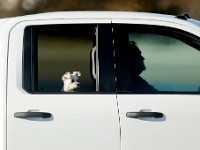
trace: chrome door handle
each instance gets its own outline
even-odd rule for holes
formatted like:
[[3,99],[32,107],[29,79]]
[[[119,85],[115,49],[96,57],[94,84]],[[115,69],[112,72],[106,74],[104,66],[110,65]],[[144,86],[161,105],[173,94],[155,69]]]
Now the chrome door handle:
[[19,118],[34,118],[38,117],[45,118],[50,118],[52,116],[51,113],[43,112],[16,112],[15,114],[14,112],[14,117]]
[[127,117],[132,118],[136,118],[149,117],[158,118],[162,118],[163,117],[163,113],[157,112],[127,112],[126,115]]

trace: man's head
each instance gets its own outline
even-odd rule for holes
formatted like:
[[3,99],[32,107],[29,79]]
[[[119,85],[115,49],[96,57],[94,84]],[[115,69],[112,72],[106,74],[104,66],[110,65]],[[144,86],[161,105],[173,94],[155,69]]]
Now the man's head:
[[142,55],[140,50],[136,44],[135,42],[130,42],[129,47],[130,45],[130,51],[131,55],[130,53],[131,60],[131,64],[133,71],[136,75],[140,75],[145,69],[146,71],[146,68],[144,62],[145,59]]

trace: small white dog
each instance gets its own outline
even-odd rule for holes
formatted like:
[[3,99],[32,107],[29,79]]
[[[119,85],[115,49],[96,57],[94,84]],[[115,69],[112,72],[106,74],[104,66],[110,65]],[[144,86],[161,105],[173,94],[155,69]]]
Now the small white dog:
[[78,88],[80,86],[79,79],[80,75],[81,77],[81,73],[78,71],[73,71],[72,75],[70,72],[66,72],[62,77],[63,83],[64,84],[63,87],[62,91],[67,92],[73,92],[73,90]]

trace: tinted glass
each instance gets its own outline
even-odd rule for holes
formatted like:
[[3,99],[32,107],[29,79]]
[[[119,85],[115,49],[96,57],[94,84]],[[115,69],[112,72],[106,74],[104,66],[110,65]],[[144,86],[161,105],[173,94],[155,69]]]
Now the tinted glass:
[[[38,91],[62,91],[64,83],[63,82],[62,77],[64,73],[68,72],[72,75],[74,71],[81,72],[78,76],[79,80],[77,82],[81,83],[77,86],[79,87],[71,91],[94,91],[95,89],[94,80],[91,75],[91,60],[90,53],[95,43],[94,44],[95,38],[94,40],[95,35],[94,30],[90,29],[77,29],[70,28],[72,29],[67,29],[61,30],[57,29],[51,30],[44,30],[39,32],[38,36],[37,53],[38,59],[37,63],[38,69]],[[76,78],[68,82],[75,82]]]
[[[157,34],[143,33],[136,33],[130,32],[128,36],[129,38],[129,42],[133,42],[137,48],[130,49],[134,52],[131,53],[132,61],[131,69],[133,73],[135,69],[141,72],[136,74],[139,76],[133,83],[133,90],[141,92],[148,92],[155,91],[151,88],[153,88],[158,91],[189,92],[200,92],[200,52],[196,49],[188,45],[181,41],[171,37]],[[142,54],[138,54],[137,49],[138,47]],[[140,83],[140,87],[136,85]],[[149,86],[147,87],[141,87],[144,86]]]

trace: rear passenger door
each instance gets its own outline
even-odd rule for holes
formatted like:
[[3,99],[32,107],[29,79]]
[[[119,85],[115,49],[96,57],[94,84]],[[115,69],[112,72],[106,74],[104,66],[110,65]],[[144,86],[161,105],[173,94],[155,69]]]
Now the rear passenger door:
[[[115,91],[112,45],[112,37],[110,20],[87,20],[83,21],[75,20],[58,20],[23,21],[17,24],[10,32],[9,46],[7,98],[7,150],[57,150],[76,150],[80,149],[95,150],[120,150],[120,136],[118,112]],[[77,71],[81,72],[80,83],[80,87],[69,92],[64,92],[62,77],[65,72],[72,72]]]
[[[143,24],[134,25],[129,23],[129,25],[121,24],[113,24],[113,28],[116,58],[117,92],[118,90],[117,98],[119,109],[121,128],[121,141],[123,150],[131,150],[135,149],[140,150],[177,150],[200,149],[200,144],[198,139],[200,139],[200,94],[199,96],[200,88],[200,38],[196,36],[200,35],[200,31],[195,31],[197,35],[195,35],[175,27],[163,27],[155,25],[141,25]],[[187,30],[194,32],[191,28]]]

